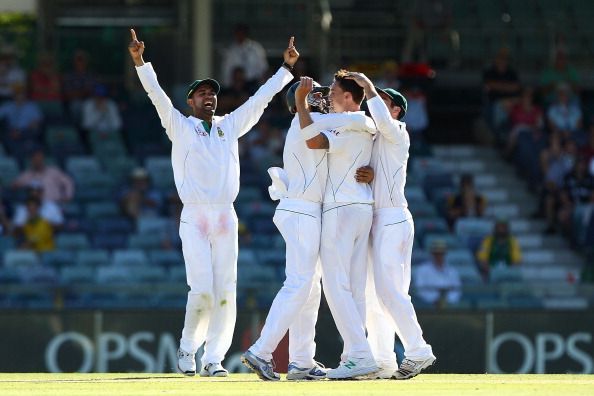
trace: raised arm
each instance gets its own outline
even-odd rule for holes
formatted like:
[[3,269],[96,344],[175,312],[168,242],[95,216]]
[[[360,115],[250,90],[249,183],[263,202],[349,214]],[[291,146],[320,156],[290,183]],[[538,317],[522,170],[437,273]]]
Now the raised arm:
[[380,133],[389,141],[393,143],[408,139],[408,134],[404,124],[396,121],[391,115],[390,111],[367,76],[362,73],[353,72],[349,72],[345,78],[353,80],[364,89],[365,95],[367,99],[367,105],[370,113]]
[[238,132],[237,138],[241,137],[251,129],[259,120],[268,104],[277,93],[281,91],[283,87],[293,79],[292,70],[299,57],[299,53],[294,45],[294,37],[290,37],[288,45],[283,54],[283,61],[282,65],[278,70],[265,84],[260,87],[256,93],[252,96],[243,104],[227,116],[233,126],[233,130]]
[[306,142],[307,147],[311,149],[329,149],[329,143],[328,139],[324,134],[320,133],[321,129],[313,129],[314,122],[311,116],[307,102],[307,95],[313,90],[313,79],[309,77],[301,77],[300,83],[295,92],[295,99],[298,117],[302,135]]
[[174,108],[170,99],[159,85],[156,75],[150,62],[145,63],[143,57],[145,46],[144,42],[138,40],[134,29],[130,29],[131,35],[131,41],[128,46],[129,53],[135,65],[136,70],[140,80],[151,101],[155,107],[161,120],[161,124],[165,129],[170,140],[173,141],[182,131],[181,125],[187,121],[186,117]]

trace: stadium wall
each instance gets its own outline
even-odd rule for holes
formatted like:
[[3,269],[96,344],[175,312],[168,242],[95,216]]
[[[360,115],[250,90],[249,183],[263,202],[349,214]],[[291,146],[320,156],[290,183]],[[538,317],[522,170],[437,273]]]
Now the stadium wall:
[[[177,339],[183,316],[181,311],[15,311],[5,311],[0,314],[0,349],[4,358],[0,363],[0,372],[173,372],[176,362]],[[462,313],[454,311],[444,311],[436,313],[421,312],[419,317],[427,339],[433,346],[439,362],[432,371],[445,373],[594,373],[594,353],[593,334],[594,312],[562,312],[502,311]],[[253,342],[253,334],[257,336],[265,318],[265,312],[253,311],[238,316],[234,340],[225,364],[231,372],[245,371],[238,357]],[[317,359],[330,367],[337,363],[342,347],[339,337],[330,315],[320,315],[317,330]],[[285,338],[274,355],[280,372],[287,369],[287,342]],[[402,348],[399,344],[396,349],[401,360]]]

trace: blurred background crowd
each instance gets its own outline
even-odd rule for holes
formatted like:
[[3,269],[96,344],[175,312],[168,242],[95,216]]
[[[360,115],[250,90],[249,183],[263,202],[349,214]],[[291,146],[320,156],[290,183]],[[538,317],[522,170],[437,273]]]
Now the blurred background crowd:
[[[280,66],[282,47],[292,33],[301,54],[295,76],[309,75],[326,85],[340,67],[365,72],[379,86],[399,89],[409,101],[405,121],[412,139],[406,194],[416,223],[412,291],[415,304],[425,309],[454,308],[589,308],[594,301],[594,180],[594,128],[591,69],[594,52],[594,4],[585,1],[513,0],[319,1],[216,1],[204,9],[194,1],[107,1],[91,7],[81,0],[32,1],[33,10],[9,12],[0,8],[0,285],[1,308],[114,307],[185,306],[185,273],[177,229],[181,207],[173,182],[169,143],[126,55],[128,27],[133,26],[146,44],[146,60],[152,61],[164,88],[178,109],[187,111],[184,98],[188,82],[208,76],[190,66],[200,58],[211,59],[209,74],[221,82],[217,114],[228,113],[240,105]],[[267,308],[284,278],[284,243],[271,220],[276,205],[267,197],[267,167],[282,166],[283,138],[291,121],[281,93],[277,95],[253,130],[240,140],[241,189],[235,206],[240,217],[239,306]],[[210,52],[193,43],[193,18],[202,10],[212,14]]]

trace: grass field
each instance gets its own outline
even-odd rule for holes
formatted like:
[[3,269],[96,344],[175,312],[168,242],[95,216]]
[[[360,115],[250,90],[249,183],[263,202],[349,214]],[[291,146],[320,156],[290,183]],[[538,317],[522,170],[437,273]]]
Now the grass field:
[[379,381],[335,381],[293,382],[283,381],[274,383],[259,381],[254,375],[244,374],[233,374],[229,377],[220,379],[188,378],[173,374],[0,374],[0,396],[17,395],[55,395],[59,396],[82,395],[254,395],[264,396],[271,395],[293,396],[298,395],[312,396],[317,395],[391,395],[398,394],[403,396],[426,395],[511,395],[517,396],[528,395],[544,396],[549,395],[594,395],[594,375],[507,375],[425,374],[408,381],[383,380]]

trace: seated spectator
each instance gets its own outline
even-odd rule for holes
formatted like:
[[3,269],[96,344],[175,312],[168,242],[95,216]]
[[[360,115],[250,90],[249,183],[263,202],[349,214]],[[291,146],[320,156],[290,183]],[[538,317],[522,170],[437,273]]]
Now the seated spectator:
[[[569,86],[571,93],[579,94],[580,85],[581,85],[580,77],[575,68],[569,64],[565,51],[557,51],[554,58],[553,64],[542,72],[540,78],[543,94],[545,104],[549,104],[555,101],[557,94],[556,89],[560,84]],[[570,98],[572,102],[579,102],[577,95]]]
[[488,124],[493,130],[497,130],[506,120],[512,105],[517,101],[521,89],[518,74],[509,64],[509,50],[503,46],[498,52],[492,66],[485,71],[483,75],[483,87],[486,97],[485,110],[485,114]]
[[[40,201],[39,213],[41,217],[49,222],[55,229],[63,224],[64,221],[63,214],[60,208],[54,201],[43,199],[43,187],[40,183],[33,181],[29,186],[27,194],[27,200],[32,198]],[[13,222],[15,227],[22,227],[30,219],[26,205],[21,204],[16,207],[14,215]]]
[[522,91],[521,97],[519,102],[512,106],[509,116],[510,126],[511,129],[509,135],[507,144],[506,153],[509,157],[514,151],[517,143],[519,133],[531,133],[535,135],[542,135],[542,129],[544,125],[542,109],[534,103],[534,93],[533,89],[529,87],[525,87]]
[[233,71],[238,67],[244,68],[245,73],[245,77],[249,85],[258,82],[268,68],[268,64],[265,50],[260,43],[249,38],[249,27],[244,24],[237,24],[233,30],[234,41],[225,51],[222,64],[222,80],[223,86],[230,86],[231,84]]
[[570,140],[562,140],[559,134],[553,134],[551,138],[550,146],[541,153],[541,171],[544,178],[541,196],[541,204],[547,223],[546,233],[551,234],[556,232],[557,211],[559,207],[560,192],[562,188],[565,177],[571,170],[575,161],[576,151],[576,146],[574,142]]
[[130,185],[123,193],[120,200],[120,204],[124,213],[131,218],[135,220],[140,216],[158,216],[162,202],[162,197],[159,191],[150,187],[150,178],[148,172],[142,168],[137,168],[132,171],[130,178]]
[[218,96],[218,108],[222,114],[230,113],[246,101],[250,95],[250,90],[245,77],[245,70],[241,67],[236,67],[233,71],[231,84],[227,87],[223,88]]
[[30,96],[32,100],[39,101],[61,101],[62,99],[61,85],[62,85],[61,77],[55,66],[55,62],[53,56],[48,53],[43,53],[39,55],[37,68],[32,71],[29,79],[30,81]]
[[96,85],[96,79],[88,68],[89,61],[87,53],[81,50],[77,50],[74,55],[73,60],[73,69],[64,75],[63,84],[63,93],[69,113],[74,122],[79,126],[82,113],[82,109],[84,101],[89,98],[92,94]]
[[589,174],[588,165],[588,160],[584,157],[579,157],[576,162],[571,172],[565,176],[562,190],[560,193],[560,209],[557,215],[559,224],[563,233],[567,235],[571,234],[573,223],[572,225],[573,210],[576,204],[586,204],[590,202],[594,189],[594,175]]
[[44,193],[42,199],[49,200],[60,204],[72,200],[74,193],[74,183],[70,176],[65,173],[56,166],[49,166],[45,164],[45,156],[43,150],[37,149],[31,154],[29,169],[21,173],[13,183],[13,187],[18,188],[24,188],[30,186],[33,182],[41,185]]
[[450,304],[455,304],[460,300],[461,294],[461,282],[460,277],[455,268],[446,264],[445,259],[447,248],[446,243],[441,240],[434,240],[430,247],[431,259],[424,263],[420,264],[415,273],[414,281],[416,293],[424,302],[440,307]]
[[43,118],[41,110],[37,104],[27,99],[25,86],[14,86],[14,99],[4,103],[0,108],[0,120],[5,119],[6,123],[7,129],[2,137],[2,140],[9,152],[14,156],[22,158],[41,143],[41,136],[40,125]]
[[479,265],[480,270],[484,278],[488,279],[491,268],[498,266],[506,266],[519,265],[521,260],[521,253],[519,244],[515,237],[510,234],[509,225],[507,221],[499,219],[495,223],[493,233],[485,237],[481,243],[476,255]]
[[24,71],[18,64],[16,60],[16,54],[14,49],[10,47],[3,47],[0,51],[0,104],[13,99],[14,95],[13,88],[16,86],[24,86],[26,82],[26,76]]
[[26,201],[26,206],[27,218],[26,222],[17,228],[17,234],[20,238],[20,248],[29,249],[39,252],[49,251],[54,249],[54,244],[53,227],[48,221],[41,216],[40,212],[41,202],[39,198],[35,197],[29,197]]
[[570,101],[570,88],[566,85],[560,85],[558,88],[558,95],[556,100],[550,106],[547,113],[547,121],[552,134],[560,134],[563,139],[573,139],[577,141],[584,141],[584,135],[582,129],[582,112],[579,105]]
[[107,87],[98,84],[94,89],[93,96],[85,101],[83,105],[81,123],[83,128],[90,134],[98,134],[102,136],[112,136],[120,130],[122,122],[119,110],[116,102],[109,98]]
[[429,117],[427,109],[427,99],[425,93],[418,85],[403,89],[402,93],[407,101],[406,113],[403,120],[406,124],[407,129],[409,132],[411,140],[411,147],[424,142],[424,135],[429,125]]
[[447,208],[447,218],[450,228],[454,227],[457,220],[463,217],[483,217],[486,207],[486,199],[474,189],[474,180],[472,174],[462,174],[460,181],[460,191],[455,195],[448,199]]

